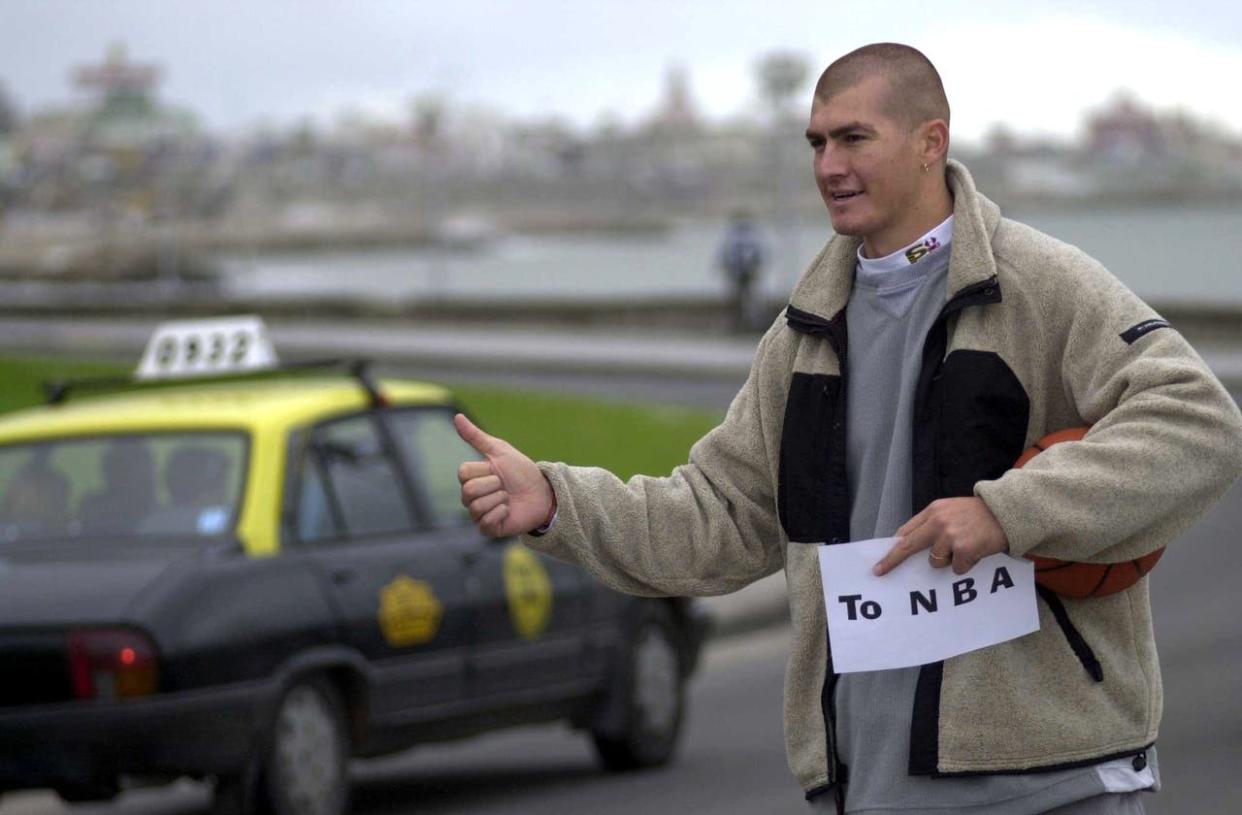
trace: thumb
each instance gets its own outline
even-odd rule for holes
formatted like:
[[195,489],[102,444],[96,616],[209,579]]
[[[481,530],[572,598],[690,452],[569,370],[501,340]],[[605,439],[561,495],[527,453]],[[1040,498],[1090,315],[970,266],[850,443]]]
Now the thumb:
[[497,452],[499,440],[491,436],[479,428],[463,414],[459,413],[454,416],[454,426],[460,438],[471,446],[475,451],[486,456]]

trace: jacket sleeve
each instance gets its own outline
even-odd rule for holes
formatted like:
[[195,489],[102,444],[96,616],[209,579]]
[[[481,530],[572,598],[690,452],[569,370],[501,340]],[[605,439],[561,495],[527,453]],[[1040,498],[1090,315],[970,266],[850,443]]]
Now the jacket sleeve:
[[1097,263],[1084,257],[1077,263],[1052,275],[1043,300],[1043,362],[1061,374],[1049,376],[1050,390],[1091,429],[1081,442],[1051,446],[1021,469],[974,487],[1004,527],[1012,555],[1034,554],[1074,561],[1120,562],[1139,557],[1169,543],[1222,496],[1242,471],[1242,417],[1234,400],[1181,335]]
[[723,422],[692,446],[688,462],[663,479],[639,475],[624,483],[606,470],[541,461],[539,465],[556,493],[558,504],[557,520],[546,536],[522,538],[526,546],[580,564],[608,586],[623,592],[647,596],[723,594],[734,591],[783,567],[781,531],[776,517],[775,482],[766,445],[765,425],[774,420],[764,412],[760,392],[765,350],[771,331],[757,349],[747,381],[733,401]]

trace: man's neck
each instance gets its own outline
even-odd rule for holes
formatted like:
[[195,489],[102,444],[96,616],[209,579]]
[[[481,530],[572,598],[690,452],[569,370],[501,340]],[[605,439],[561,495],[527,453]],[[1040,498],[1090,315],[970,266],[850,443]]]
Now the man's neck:
[[953,214],[953,200],[946,183],[941,182],[919,197],[909,215],[893,228],[882,233],[863,237],[863,255],[868,258],[880,258],[904,248],[931,230]]

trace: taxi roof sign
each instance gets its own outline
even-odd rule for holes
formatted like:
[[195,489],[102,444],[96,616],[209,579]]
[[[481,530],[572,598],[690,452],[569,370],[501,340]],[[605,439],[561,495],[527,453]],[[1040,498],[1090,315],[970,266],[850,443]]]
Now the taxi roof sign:
[[150,339],[134,375],[135,380],[146,381],[187,378],[275,369],[278,363],[276,354],[262,319],[255,315],[165,322],[157,326]]

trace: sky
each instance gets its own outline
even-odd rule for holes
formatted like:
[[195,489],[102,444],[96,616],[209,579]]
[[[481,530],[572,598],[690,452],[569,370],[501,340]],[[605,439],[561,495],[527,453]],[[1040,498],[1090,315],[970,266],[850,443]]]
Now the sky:
[[1236,78],[1242,77],[1242,4],[1222,1],[1042,0],[843,2],[827,0],[307,0],[0,0],[0,80],[23,113],[83,100],[68,82],[73,67],[101,61],[110,43],[125,43],[133,60],[163,67],[162,100],[194,111],[207,128],[227,131],[310,118],[327,124],[348,108],[399,121],[417,95],[437,95],[457,105],[490,109],[517,117],[557,115],[585,128],[607,118],[637,122],[656,105],[670,66],[684,67],[701,113],[716,119],[755,113],[759,108],[754,66],[763,54],[778,50],[802,54],[812,67],[804,98],[821,68],[854,47],[881,40],[905,42],[923,50],[939,68],[949,93],[955,137],[978,139],[998,121],[1025,135],[1071,138],[1079,131],[1084,112],[1099,107],[1124,88],[1158,110],[1182,109],[1242,135],[1242,105],[1237,104]]

